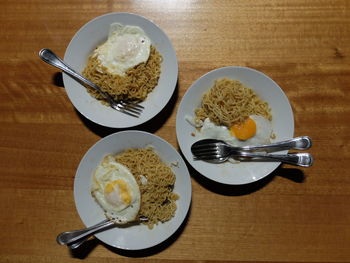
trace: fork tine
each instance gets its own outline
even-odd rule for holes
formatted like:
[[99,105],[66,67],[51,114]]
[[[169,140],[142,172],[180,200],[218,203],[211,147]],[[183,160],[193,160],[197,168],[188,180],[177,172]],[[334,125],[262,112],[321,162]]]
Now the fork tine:
[[142,109],[136,109],[130,106],[126,106],[120,105],[120,109],[121,108],[125,110],[136,114],[140,114],[142,111]]
[[192,153],[195,155],[204,154],[208,154],[219,153],[219,149],[217,148],[213,148],[211,149],[204,149],[196,150],[198,149],[194,150],[192,148]]
[[[126,103],[122,101],[120,102],[118,102],[119,107],[134,113],[137,114],[141,114],[143,109],[143,106],[137,104],[131,103]],[[142,107],[139,107],[140,106]]]
[[192,154],[194,155],[201,156],[210,154],[210,155],[214,154],[218,154],[220,152],[220,148],[215,144],[207,144],[205,145],[192,145],[191,150]]
[[212,145],[214,146],[204,147],[191,147],[191,151],[194,152],[199,152],[214,151],[219,151],[219,147],[216,145]]
[[191,149],[194,150],[201,150],[210,149],[214,149],[220,147],[217,144],[213,143],[209,144],[197,145],[192,145]]
[[210,155],[214,155],[221,154],[219,149],[212,149],[210,150],[194,151],[192,151],[192,154],[198,156]]
[[144,106],[140,105],[138,102],[134,101],[125,101],[121,100],[120,102],[119,100],[120,104],[122,104],[124,106],[132,106],[134,108],[140,109],[140,110],[144,109]]
[[118,111],[128,115],[131,116],[136,117],[138,118],[140,113],[136,112],[136,113],[131,111],[124,107],[120,104],[116,104],[117,103],[109,105],[114,109]]
[[142,108],[138,107],[134,107],[137,105],[133,103],[128,104],[120,101],[116,103],[116,107],[113,108],[118,108],[118,110],[122,111],[122,112],[135,117],[139,117],[139,116],[142,112]]

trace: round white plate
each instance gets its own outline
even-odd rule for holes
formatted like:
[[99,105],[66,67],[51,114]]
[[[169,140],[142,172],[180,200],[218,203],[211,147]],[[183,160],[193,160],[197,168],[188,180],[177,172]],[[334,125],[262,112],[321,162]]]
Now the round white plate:
[[159,137],[152,134],[140,131],[123,131],[107,136],[99,141],[89,149],[82,159],[77,170],[74,183],[74,197],[77,210],[81,219],[86,226],[91,226],[105,219],[104,212],[91,195],[90,191],[92,174],[105,155],[110,154],[115,154],[129,148],[142,148],[151,145],[159,155],[164,163],[170,165],[171,163],[178,162],[178,166],[171,166],[176,176],[176,180],[173,191],[181,197],[176,201],[177,209],[174,217],[167,222],[158,224],[151,230],[145,225],[141,224],[123,228],[116,227],[106,231],[96,234],[97,238],[109,245],[120,249],[133,250],[145,249],[156,245],[166,240],[180,227],[186,216],[190,206],[192,190],[190,176],[184,161],[176,150],[167,142]]
[[225,77],[238,80],[255,91],[263,100],[268,102],[272,112],[272,124],[273,130],[277,137],[274,141],[278,141],[291,138],[294,133],[294,122],[293,113],[288,99],[280,87],[274,81],[264,74],[256,70],[244,67],[232,67],[225,67],[214,70],[204,75],[194,82],[185,94],[181,102],[177,113],[176,124],[176,130],[178,142],[182,152],[190,164],[200,173],[204,176],[214,181],[225,184],[234,185],[247,184],[261,179],[269,174],[279,166],[280,162],[243,162],[236,164],[227,162],[220,164],[215,164],[202,161],[194,160],[190,149],[192,144],[198,140],[190,134],[196,129],[185,120],[186,115],[194,116],[194,109],[200,106],[203,93],[207,91],[213,86],[216,79]]
[[68,75],[63,74],[63,82],[69,98],[76,109],[84,116],[88,119],[96,123],[107,127],[118,128],[126,128],[139,125],[149,120],[158,114],[166,105],[170,99],[175,89],[178,75],[178,65],[175,51],[167,35],[157,26],[149,20],[143,17],[134,14],[124,13],[110,13],[96,18],[90,21],[81,28],[74,36],[68,46],[65,53],[64,59],[72,68],[81,73],[85,67],[88,57],[96,47],[107,40],[110,24],[118,22],[124,25],[133,25],[141,27],[152,41],[152,43],[164,58],[161,65],[161,74],[158,84],[142,104],[145,108],[139,119],[122,113],[102,104],[90,95],[82,85]]

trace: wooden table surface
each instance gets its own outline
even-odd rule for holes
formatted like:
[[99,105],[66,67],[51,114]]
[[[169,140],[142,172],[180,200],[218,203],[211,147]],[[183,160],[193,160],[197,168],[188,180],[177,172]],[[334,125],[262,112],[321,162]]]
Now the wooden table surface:
[[[348,97],[350,86],[350,2],[346,0],[255,0],[211,1],[188,0],[150,1],[90,1],[82,0],[46,1],[42,0],[22,1],[1,0],[0,63],[0,164],[1,168],[0,215],[0,262],[78,262],[82,259],[87,262],[240,262],[329,262],[350,261],[350,175],[349,171],[350,109]],[[77,113],[69,100],[61,83],[59,71],[38,59],[38,51],[46,46],[62,57],[70,40],[79,28],[94,17],[111,12],[127,12],[139,14],[153,21],[165,31],[176,49],[179,66],[178,86],[166,112],[140,128],[164,138],[178,149],[175,130],[176,112],[184,93],[195,80],[210,70],[229,65],[247,66],[262,71],[278,83],[290,100],[295,118],[295,136],[309,135],[315,143],[310,151],[316,159],[312,168],[299,168],[284,164],[271,175],[255,184],[238,187],[224,187],[207,181],[190,169],[193,193],[191,208],[186,222],[177,235],[159,246],[145,251],[115,251],[95,240],[79,251],[70,251],[67,247],[56,244],[55,238],[59,232],[84,227],[75,209],[73,194],[73,181],[79,161],[87,150],[101,138],[118,130],[104,128],[93,124]]]

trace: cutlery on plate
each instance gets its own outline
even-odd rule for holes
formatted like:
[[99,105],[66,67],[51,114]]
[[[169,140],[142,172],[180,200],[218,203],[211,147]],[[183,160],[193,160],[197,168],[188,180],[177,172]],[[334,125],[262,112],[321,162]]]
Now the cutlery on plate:
[[217,150],[218,147],[220,147],[222,151],[228,151],[232,150],[239,151],[264,151],[271,152],[269,151],[291,150],[289,149],[298,150],[306,150],[312,147],[312,141],[310,137],[306,136],[298,137],[278,142],[270,144],[261,145],[253,146],[245,146],[241,147],[233,146],[221,140],[211,139],[204,139],[196,142],[192,145],[191,150],[193,154],[204,152],[209,152],[213,150]]
[[[271,144],[254,146],[246,146],[240,147],[232,146],[224,141],[212,139],[205,139],[194,143],[191,148],[192,153],[196,160],[203,160],[215,163],[221,163],[226,161],[230,158],[233,158],[241,160],[263,160],[278,161],[291,164],[306,167],[313,165],[313,158],[311,154],[307,153],[274,154],[264,152],[292,149],[299,150],[304,150],[309,149],[312,145],[312,140],[307,136],[303,136]],[[260,151],[262,152],[255,152]]]
[[[96,233],[104,231],[118,225],[112,221],[108,219],[106,219],[92,226],[83,229],[64,232],[59,234],[56,239],[57,243],[61,245],[66,245],[73,249],[77,248],[82,244],[91,236]],[[141,216],[138,220],[134,221],[134,223],[140,222],[144,222],[148,221],[148,217]]]
[[50,49],[44,48],[39,51],[39,57],[45,62],[60,69],[69,75],[81,82],[85,84],[98,91],[108,102],[111,107],[116,110],[134,117],[139,117],[139,116],[144,108],[142,105],[140,105],[133,101],[132,102],[126,101],[115,101],[108,93],[103,91],[100,87],[90,81],[74,70],[65,62],[61,59],[52,51]]

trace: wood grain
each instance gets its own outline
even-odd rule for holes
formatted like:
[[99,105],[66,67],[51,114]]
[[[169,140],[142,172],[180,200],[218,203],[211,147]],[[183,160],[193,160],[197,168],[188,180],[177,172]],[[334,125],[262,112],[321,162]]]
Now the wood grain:
[[[255,262],[350,262],[350,176],[349,172],[350,108],[349,92],[350,82],[350,2],[345,0],[279,0],[252,0],[200,1],[196,0],[152,1],[113,1],[53,0],[13,1],[1,1],[0,60],[0,165],[1,169],[0,190],[0,262],[75,262],[80,258],[87,262]],[[198,77],[215,68],[231,65],[248,66],[264,72],[279,84],[290,100],[295,117],[295,136],[308,135],[315,141],[311,153],[316,157],[315,166],[307,169],[283,165],[271,175],[256,184],[238,187],[228,187],[210,182],[190,168],[193,192],[191,210],[185,223],[174,237],[158,247],[145,251],[128,251],[114,250],[92,239],[81,251],[71,251],[56,244],[55,239],[59,232],[84,227],[75,209],[73,194],[73,182],[76,169],[84,153],[99,139],[118,130],[100,127],[83,118],[69,102],[57,70],[40,61],[37,54],[41,48],[48,47],[62,57],[71,38],[80,27],[95,17],[110,12],[131,12],[147,17],[161,27],[170,38],[176,50],[179,64],[179,80],[177,89],[166,110],[141,129],[159,135],[178,148],[175,130],[176,111],[185,92]]]

